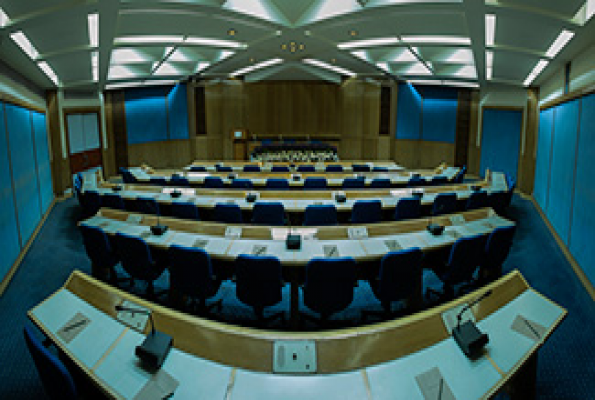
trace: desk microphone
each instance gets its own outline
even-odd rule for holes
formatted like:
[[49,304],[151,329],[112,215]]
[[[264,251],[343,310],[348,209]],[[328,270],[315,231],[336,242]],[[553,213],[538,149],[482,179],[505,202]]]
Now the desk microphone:
[[145,368],[151,370],[156,370],[160,368],[170,351],[173,344],[173,340],[171,336],[159,331],[155,330],[155,326],[152,317],[152,312],[149,310],[138,309],[117,305],[114,307],[118,311],[127,311],[132,313],[136,313],[148,315],[151,325],[151,331],[146,337],[142,344],[136,347],[135,351],[136,357],[137,355]]
[[290,250],[299,250],[301,247],[301,236],[298,234],[293,234],[292,228],[292,224],[291,219],[288,212],[284,209],[289,226],[289,231],[287,236],[286,237],[286,248]]
[[458,345],[467,357],[474,359],[479,357],[484,346],[489,342],[488,334],[480,332],[476,325],[470,320],[461,324],[461,319],[463,314],[472,307],[487,297],[492,294],[492,290],[488,290],[461,310],[457,316],[457,325],[452,331],[453,337]]
[[428,224],[426,228],[431,234],[436,236],[442,234],[445,228],[445,226],[437,224],[432,223],[432,215],[430,215],[429,223]]
[[155,213],[157,218],[156,225],[151,225],[150,229],[153,235],[160,236],[164,234],[168,229],[168,226],[160,224],[160,211],[158,206],[153,206],[152,202],[151,201],[147,201],[148,205],[149,203],[153,209]]

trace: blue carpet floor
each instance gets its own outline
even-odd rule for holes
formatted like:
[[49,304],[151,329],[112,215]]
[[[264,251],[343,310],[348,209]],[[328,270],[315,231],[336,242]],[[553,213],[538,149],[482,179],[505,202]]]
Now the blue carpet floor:
[[[595,398],[595,343],[595,304],[584,289],[531,202],[515,195],[508,216],[517,221],[518,226],[513,247],[504,269],[504,273],[518,267],[531,286],[568,310],[569,315],[540,351],[537,392],[539,399],[582,399]],[[75,267],[90,274],[90,264],[86,256],[76,224],[81,215],[76,200],[69,199],[56,205],[5,293],[0,299],[0,358],[0,399],[32,399],[45,398],[42,387],[24,342],[22,331],[23,325],[30,324],[25,313],[62,285]],[[223,298],[223,310],[221,320],[242,324],[250,324],[254,321],[251,309],[237,301],[233,283],[224,282],[216,298]],[[355,299],[349,309],[337,315],[336,319],[349,326],[358,320],[362,309],[381,309],[367,283],[361,283],[356,290]],[[289,288],[286,287],[283,302],[269,310],[273,312],[289,309]],[[425,287],[436,287],[440,284],[434,274],[429,272],[424,275]],[[164,274],[156,286],[167,286],[168,274]],[[143,287],[134,287],[133,292],[142,293]]]

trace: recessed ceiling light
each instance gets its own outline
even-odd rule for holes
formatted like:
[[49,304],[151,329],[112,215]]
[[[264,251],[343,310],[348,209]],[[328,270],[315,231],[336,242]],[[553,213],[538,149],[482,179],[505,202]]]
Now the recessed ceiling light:
[[305,59],[301,62],[308,64],[321,68],[327,69],[340,74],[342,75],[346,75],[352,77],[356,76],[356,73],[353,72],[344,68],[339,67],[334,65],[331,65],[322,61],[314,59]]
[[275,58],[273,59],[267,60],[253,65],[242,68],[236,71],[231,73],[230,76],[235,77],[235,76],[244,75],[250,72],[260,69],[272,66],[283,62],[283,59],[279,58]]
[[403,42],[412,43],[417,43],[424,44],[428,43],[435,44],[447,44],[466,45],[470,45],[471,41],[469,37],[447,36],[402,36],[401,39]]
[[108,76],[110,80],[119,79],[136,78],[140,75],[134,70],[127,66],[123,65],[111,65],[109,71]]
[[206,46],[211,46],[229,48],[245,48],[246,46],[245,44],[237,42],[225,40],[207,38],[195,37],[188,37],[184,40],[185,44],[190,44]]
[[493,51],[486,51],[486,75],[488,80],[491,80],[493,76],[493,63],[494,55]]
[[90,45],[93,47],[98,47],[99,43],[99,13],[94,13],[92,14],[88,14],[88,30]]
[[162,62],[155,70],[155,65],[153,68],[154,70],[153,75],[156,76],[175,76],[182,75],[181,71],[176,68],[175,66],[170,63],[166,62]]
[[99,77],[99,55],[98,51],[93,51],[91,54],[91,61],[92,71],[93,81],[98,81]]
[[529,75],[528,75],[523,84],[525,86],[529,86],[545,68],[548,65],[549,61],[545,60],[540,60],[535,66]]
[[38,67],[50,78],[55,85],[58,85],[59,83],[57,75],[55,73],[48,63],[44,61],[42,61],[37,63]]
[[20,31],[10,34],[12,40],[32,59],[36,59],[39,55],[38,51],[34,47],[26,36],[22,31]]
[[231,36],[235,36],[237,32],[235,29],[229,29],[227,32],[228,35]]
[[546,56],[550,58],[554,58],[561,50],[572,38],[575,34],[573,32],[566,30],[562,30],[562,31],[555,40],[547,51]]
[[351,49],[358,48],[379,46],[388,45],[392,45],[400,43],[400,40],[396,37],[385,37],[383,38],[378,38],[363,40],[347,42],[338,44],[337,47],[340,49]]
[[136,49],[128,48],[116,48],[112,50],[110,64],[120,64],[143,63],[150,62],[155,60],[144,53]]
[[495,37],[496,23],[496,16],[493,14],[487,14],[485,17],[485,34],[486,46],[494,46]]
[[354,37],[358,35],[358,32],[355,30],[349,30],[348,33],[348,35]]
[[380,63],[376,63],[376,66],[388,73],[392,73],[392,72],[387,62],[378,62]]
[[115,39],[115,44],[146,44],[157,43],[178,44],[184,42],[184,37],[180,35],[145,35],[143,36],[129,36],[119,37]]
[[8,16],[0,6],[0,27],[4,27],[5,26],[10,22],[10,18]]
[[202,71],[211,65],[210,64],[209,62],[199,62],[196,67],[194,71],[194,73],[197,73]]

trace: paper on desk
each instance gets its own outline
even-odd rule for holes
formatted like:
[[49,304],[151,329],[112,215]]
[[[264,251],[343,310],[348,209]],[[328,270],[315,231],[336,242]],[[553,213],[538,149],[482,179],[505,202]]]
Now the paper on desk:
[[323,248],[323,250],[325,257],[339,257],[339,253],[338,249],[336,245],[324,245]]
[[254,245],[252,249],[252,255],[265,255],[267,250],[267,246],[261,245]]
[[142,215],[138,215],[133,214],[129,215],[126,221],[126,222],[134,224],[139,224],[141,223],[143,218]]
[[462,225],[466,223],[465,219],[463,215],[454,215],[449,218],[452,225]]
[[525,316],[517,315],[512,324],[511,329],[521,334],[534,341],[538,341],[543,338],[547,331],[545,327],[538,323],[528,319]]
[[87,317],[78,311],[64,326],[57,331],[57,335],[66,343],[69,343],[89,325],[91,320]]
[[208,240],[202,239],[198,239],[196,240],[195,240],[192,246],[193,247],[202,249],[205,248],[208,243]]
[[348,235],[349,239],[364,239],[368,237],[368,233],[367,229],[364,225],[363,227],[348,227]]
[[[457,325],[457,317],[463,308],[468,304],[464,303],[462,304],[447,310],[441,314],[446,329],[450,334],[452,331]],[[475,323],[475,318],[471,310],[472,309],[468,309],[461,315],[461,323],[468,321]]]
[[385,240],[385,244],[389,251],[397,251],[402,249],[402,248],[398,241],[394,239],[390,239],[392,240]]
[[435,367],[415,377],[417,383],[423,395],[426,400],[455,400],[455,397],[440,371],[438,367]]
[[177,380],[164,370],[160,368],[135,396],[133,400],[161,400],[171,396],[179,385],[179,381]]
[[242,229],[241,227],[233,226],[228,226],[226,229],[225,233],[225,237],[228,239],[238,239],[241,237]]
[[[143,333],[150,315],[140,312],[122,311],[118,311],[116,318],[117,320],[134,329]],[[126,300],[119,304],[124,307],[150,312],[151,311],[147,308],[130,301]]]

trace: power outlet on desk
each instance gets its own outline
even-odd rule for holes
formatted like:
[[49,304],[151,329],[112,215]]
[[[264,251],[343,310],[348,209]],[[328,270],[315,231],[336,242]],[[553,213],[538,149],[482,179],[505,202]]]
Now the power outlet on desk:
[[316,353],[316,346],[314,341],[308,340],[280,340],[274,342],[273,365],[273,372],[278,373],[286,373],[303,374],[316,373],[317,368]]

